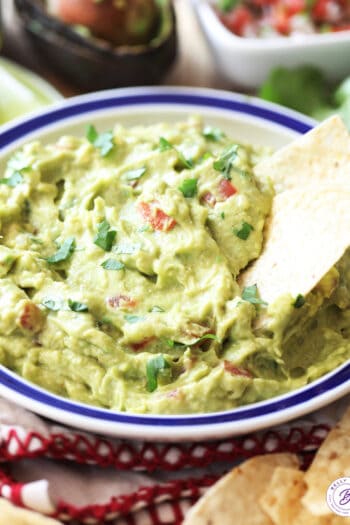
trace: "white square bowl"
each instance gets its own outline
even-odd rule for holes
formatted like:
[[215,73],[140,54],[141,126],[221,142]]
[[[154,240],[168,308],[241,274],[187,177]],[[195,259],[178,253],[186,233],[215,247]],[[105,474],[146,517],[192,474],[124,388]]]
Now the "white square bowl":
[[250,38],[236,36],[224,26],[213,9],[213,2],[209,0],[192,0],[192,4],[195,10],[202,29],[214,56],[216,66],[223,76],[234,84],[246,89],[253,89],[261,85],[267,77],[270,71],[276,66],[293,67],[309,64],[315,66],[324,72],[327,78],[335,81],[343,79],[350,71],[350,30],[340,32],[284,37],[258,38]]

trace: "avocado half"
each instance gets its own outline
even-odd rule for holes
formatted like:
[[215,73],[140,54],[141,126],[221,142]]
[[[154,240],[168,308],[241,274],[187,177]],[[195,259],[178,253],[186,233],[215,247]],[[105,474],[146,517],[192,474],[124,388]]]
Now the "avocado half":
[[41,57],[45,60],[45,64],[81,89],[88,91],[119,87],[156,84],[160,82],[175,60],[177,51],[177,38],[175,13],[171,0],[157,0],[159,8],[159,13],[157,25],[151,38],[147,44],[115,46],[109,42],[85,33],[74,27],[64,23],[49,13],[44,0],[15,0],[16,9],[20,23],[27,34],[31,43]]

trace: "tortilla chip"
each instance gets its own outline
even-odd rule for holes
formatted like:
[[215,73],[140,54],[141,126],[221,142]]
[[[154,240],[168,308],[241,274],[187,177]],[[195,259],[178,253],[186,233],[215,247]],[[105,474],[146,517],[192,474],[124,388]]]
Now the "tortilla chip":
[[343,517],[334,515],[330,516],[316,516],[312,514],[302,504],[301,499],[306,490],[305,475],[304,473],[295,469],[281,467],[277,467],[274,472],[270,483],[267,487],[265,492],[259,501],[262,508],[271,519],[274,525],[344,525],[349,522]]
[[[302,500],[305,507],[313,514],[320,516],[331,515],[332,513],[327,504],[326,499],[327,490],[330,484],[338,478],[345,477],[350,475],[350,410],[349,408],[341,420],[330,433],[320,448],[311,466],[305,475],[305,481],[307,485],[307,490]],[[346,519],[342,517],[344,524]]]
[[265,233],[266,242],[262,253],[252,266],[242,273],[240,277],[240,283],[242,287],[256,284],[262,300],[272,303],[280,296],[288,293],[292,296],[305,295],[313,289],[327,272],[338,262],[350,244],[350,192],[331,187],[311,188],[307,186],[301,189],[288,190],[276,196],[274,200],[272,211]]
[[5,499],[0,499],[0,525],[60,525],[60,522],[40,515],[34,512],[22,509],[17,508]]
[[258,456],[248,460],[225,476],[208,491],[188,513],[183,525],[233,525],[248,525],[247,517],[249,516],[249,525],[272,525],[271,520],[259,506],[258,501],[277,466],[298,467],[298,458],[292,454],[272,454],[264,456]]
[[276,193],[295,188],[300,188],[306,184],[317,185],[324,183],[334,184],[340,184],[344,187],[350,185],[350,135],[339,116],[333,116],[313,130],[275,153],[274,155],[258,164],[255,169],[256,177],[261,178],[269,177],[273,181]]

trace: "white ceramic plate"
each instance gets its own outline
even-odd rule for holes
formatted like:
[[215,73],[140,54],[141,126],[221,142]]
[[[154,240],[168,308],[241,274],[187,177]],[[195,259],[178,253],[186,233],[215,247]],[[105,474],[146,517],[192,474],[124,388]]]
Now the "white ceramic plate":
[[[272,104],[268,104],[256,99],[231,93],[203,89],[183,88],[135,88],[102,92],[68,100],[37,114],[2,128],[0,135],[0,169],[4,167],[6,160],[13,150],[29,140],[38,138],[46,142],[54,140],[64,133],[84,134],[87,123],[94,123],[99,130],[108,129],[117,121],[127,125],[165,121],[174,121],[183,119],[192,114],[202,115],[207,123],[220,127],[237,140],[278,148],[313,127],[314,121],[302,115]],[[204,440],[245,433],[284,422],[317,409],[350,392],[350,364],[348,363],[309,385],[291,393],[262,402],[220,413],[177,416],[138,415],[128,414],[93,407],[56,396],[21,378],[4,367],[0,367],[0,394],[20,405],[59,422],[83,429],[108,435],[155,441]]]

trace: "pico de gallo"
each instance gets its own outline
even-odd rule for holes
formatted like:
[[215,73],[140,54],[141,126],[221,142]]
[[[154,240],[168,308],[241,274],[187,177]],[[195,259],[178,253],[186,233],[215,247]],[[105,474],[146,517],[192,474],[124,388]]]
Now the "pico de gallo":
[[217,12],[220,19],[227,28],[237,36],[246,37],[257,37],[290,36],[301,34],[308,34],[343,31],[350,30],[350,0],[217,0]]

